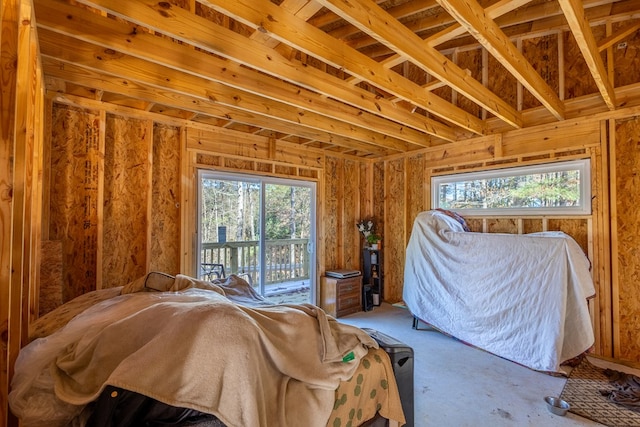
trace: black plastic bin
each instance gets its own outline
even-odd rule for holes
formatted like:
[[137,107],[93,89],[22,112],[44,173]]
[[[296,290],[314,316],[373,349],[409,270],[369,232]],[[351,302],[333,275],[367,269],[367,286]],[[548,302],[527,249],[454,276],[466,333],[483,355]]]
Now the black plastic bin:
[[363,311],[369,311],[373,310],[373,296],[372,289],[370,285],[364,285],[363,288]]
[[405,427],[414,427],[414,356],[413,349],[405,344],[385,334],[373,329],[363,328],[369,335],[377,341],[380,347],[386,351],[389,356],[393,369],[406,421]]

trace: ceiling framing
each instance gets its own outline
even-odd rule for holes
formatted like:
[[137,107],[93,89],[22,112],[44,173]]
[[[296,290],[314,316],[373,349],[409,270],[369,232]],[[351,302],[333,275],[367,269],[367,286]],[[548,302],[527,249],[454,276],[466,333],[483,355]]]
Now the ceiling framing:
[[[85,98],[152,112],[338,153],[372,159],[462,141],[468,138],[575,118],[580,108],[570,108],[561,87],[555,89],[521,48],[524,39],[571,31],[597,91],[589,95],[592,111],[612,111],[618,107],[610,62],[605,64],[607,49],[636,35],[639,28],[640,0],[501,0],[497,1],[453,0],[186,0],[166,1],[140,0],[34,0],[43,66],[48,90],[63,100]],[[514,78],[519,90],[532,95],[539,104],[528,111],[503,97],[500,88],[491,89],[487,83],[489,56]],[[478,76],[458,64],[457,56],[481,47],[483,54],[482,74]],[[592,27],[606,25],[606,34],[597,41]]]

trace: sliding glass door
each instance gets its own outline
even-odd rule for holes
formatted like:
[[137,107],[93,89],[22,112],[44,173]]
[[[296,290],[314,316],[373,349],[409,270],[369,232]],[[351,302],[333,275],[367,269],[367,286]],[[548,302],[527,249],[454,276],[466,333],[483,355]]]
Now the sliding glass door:
[[236,274],[250,282],[258,293],[274,303],[294,303],[315,302],[315,184],[310,182],[201,171],[199,179],[198,248],[198,270],[202,278],[210,280]]

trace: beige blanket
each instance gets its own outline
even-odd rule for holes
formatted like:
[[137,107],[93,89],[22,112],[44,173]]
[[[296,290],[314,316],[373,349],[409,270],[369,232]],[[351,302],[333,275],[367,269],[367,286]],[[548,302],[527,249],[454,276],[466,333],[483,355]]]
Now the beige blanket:
[[334,391],[342,380],[350,379],[368,348],[378,346],[363,330],[339,323],[314,306],[277,306],[253,309],[234,304],[220,293],[196,288],[202,284],[185,276],[177,276],[174,289],[183,289],[173,293],[139,292],[119,296],[89,308],[56,334],[58,343],[66,341],[60,335],[68,335],[69,341],[57,354],[52,370],[57,398],[75,405],[83,405],[95,399],[107,383],[147,395],[170,405],[191,408],[215,415],[228,426],[326,426],[334,401]]

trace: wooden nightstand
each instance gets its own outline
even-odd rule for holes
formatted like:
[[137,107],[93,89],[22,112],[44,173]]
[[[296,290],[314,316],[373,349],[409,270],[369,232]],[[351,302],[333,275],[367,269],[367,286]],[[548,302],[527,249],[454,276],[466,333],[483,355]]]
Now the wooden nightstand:
[[323,276],[321,279],[321,299],[320,306],[329,314],[335,317],[339,317],[361,311],[362,307],[362,276],[353,277],[341,279]]

